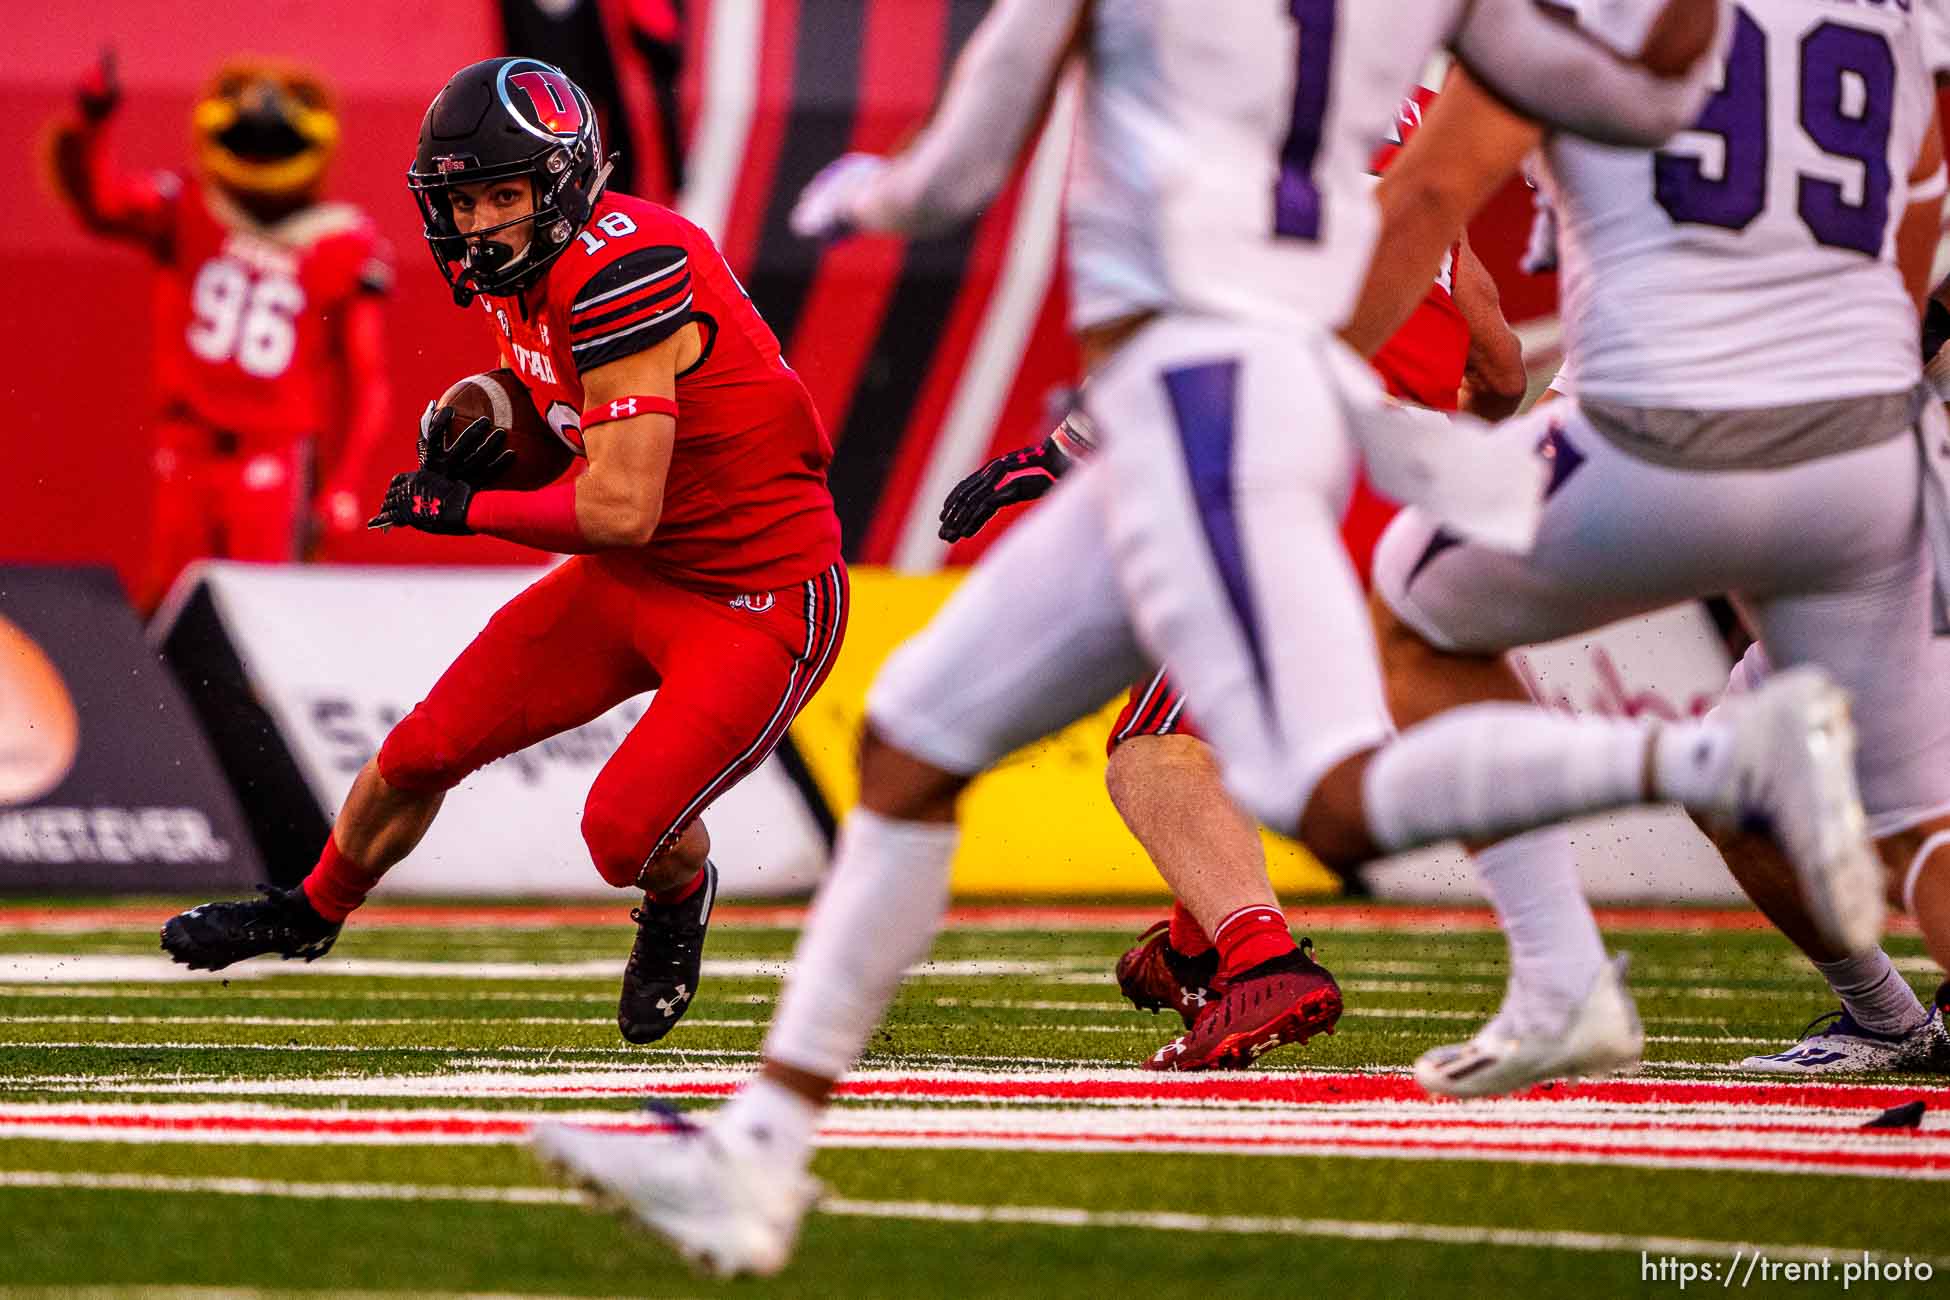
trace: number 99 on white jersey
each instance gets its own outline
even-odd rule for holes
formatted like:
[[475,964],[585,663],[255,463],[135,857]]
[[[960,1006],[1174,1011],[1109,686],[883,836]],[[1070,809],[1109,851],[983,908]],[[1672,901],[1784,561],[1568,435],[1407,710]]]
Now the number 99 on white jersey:
[[1895,235],[1909,201],[1909,177],[1933,116],[1935,96],[1912,0],[1740,0],[1718,87],[1693,126],[1654,151],[1604,149],[1562,136],[1549,144],[1542,181],[1556,210],[1562,263],[1561,292],[1568,344],[1582,395],[1641,407],[1715,409],[1775,406],[1902,390],[1917,379],[1916,316],[1895,261]]

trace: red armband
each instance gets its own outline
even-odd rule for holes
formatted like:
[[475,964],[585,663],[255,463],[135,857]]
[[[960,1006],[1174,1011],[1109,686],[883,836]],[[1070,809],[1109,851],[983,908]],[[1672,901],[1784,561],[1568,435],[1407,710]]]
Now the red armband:
[[629,395],[591,407],[581,413],[581,428],[585,433],[591,428],[601,424],[645,415],[664,414],[675,419],[678,415],[678,404],[671,398],[647,395]]
[[531,492],[503,491],[476,492],[469,501],[466,519],[469,529],[540,549],[563,554],[582,554],[597,550],[583,534],[576,516],[575,480],[571,478]]

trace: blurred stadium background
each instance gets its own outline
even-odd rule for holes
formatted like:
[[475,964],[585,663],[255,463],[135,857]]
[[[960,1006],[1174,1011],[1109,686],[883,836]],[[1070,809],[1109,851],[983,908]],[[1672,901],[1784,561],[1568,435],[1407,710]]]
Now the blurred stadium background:
[[[843,663],[783,755],[712,819],[735,893],[801,892],[817,877],[833,818],[846,804],[851,733],[871,670],[1010,521],[951,548],[935,539],[934,517],[947,487],[990,456],[1037,438],[1063,408],[1077,360],[1065,333],[1058,204],[1070,119],[1061,112],[985,217],[945,238],[913,243],[874,237],[823,249],[790,236],[785,217],[805,180],[840,151],[893,149],[920,123],[985,5],[975,0],[442,0],[412,8],[216,2],[184,17],[140,0],[26,11],[0,74],[0,135],[13,230],[0,245],[0,345],[13,364],[0,398],[9,454],[0,494],[0,608],[27,634],[48,625],[57,677],[101,645],[91,618],[116,619],[103,568],[127,590],[139,583],[155,501],[152,271],[138,251],[90,236],[58,201],[45,160],[48,130],[104,47],[116,50],[127,97],[109,137],[115,159],[132,173],[188,165],[190,110],[215,66],[240,52],[301,58],[337,89],[342,140],[324,193],[365,209],[390,247],[397,275],[386,303],[388,430],[356,488],[368,510],[409,454],[417,410],[456,377],[491,364],[479,323],[455,309],[428,262],[403,175],[425,104],[454,66],[499,51],[559,62],[595,95],[625,166],[619,184],[674,205],[713,232],[810,386],[837,444],[832,480],[861,589]],[[175,670],[148,684],[161,702],[77,695],[76,765],[52,786],[28,770],[1,792],[0,889],[174,887],[301,874],[352,771],[522,574],[453,571],[535,564],[535,553],[498,541],[352,531],[315,535],[302,574],[224,565],[189,575],[147,633]],[[1158,884],[1101,793],[1098,733],[1093,723],[1025,755],[979,786],[956,885],[964,892],[1151,893]],[[483,822],[442,831],[387,888],[441,893],[602,892],[563,837],[589,778],[632,715],[625,710],[470,782]],[[1580,709],[1688,711],[1717,689],[1725,663],[1707,620],[1689,610],[1532,658],[1545,697]],[[176,686],[189,690],[187,727],[207,739],[238,806],[224,810],[222,791],[197,798],[245,827],[230,865],[126,862],[127,845],[95,845],[74,810],[177,806],[163,787],[198,755],[153,756],[196,740],[151,735],[151,714],[172,711]],[[1601,897],[1648,900],[1725,895],[1727,884],[1688,829],[1657,815],[1587,840],[1587,874]],[[1513,183],[1471,228],[1540,383],[1556,364],[1553,279],[1517,269],[1532,217],[1528,190]],[[1470,890],[1454,859],[1438,855],[1371,871],[1366,886],[1385,896],[1456,897]],[[1336,889],[1295,847],[1272,845],[1277,883],[1290,894]],[[102,756],[150,755],[151,789],[92,774]],[[327,466],[341,450],[351,395],[339,390],[315,451]],[[31,725],[19,710],[0,713],[0,730]],[[337,566],[414,566],[375,573]]]

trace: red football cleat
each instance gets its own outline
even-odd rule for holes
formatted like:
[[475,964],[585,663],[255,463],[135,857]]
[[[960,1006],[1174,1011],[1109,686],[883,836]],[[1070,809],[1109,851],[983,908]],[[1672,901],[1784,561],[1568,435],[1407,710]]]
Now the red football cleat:
[[1211,986],[1220,962],[1215,949],[1191,958],[1175,950],[1169,942],[1169,921],[1160,921],[1145,931],[1137,943],[1119,958],[1114,972],[1121,991],[1138,1009],[1156,1012],[1169,1008],[1178,1013],[1189,1030],[1200,1010],[1216,1002],[1217,994]]
[[1186,1071],[1248,1067],[1258,1056],[1284,1043],[1303,1043],[1318,1033],[1332,1032],[1343,1011],[1342,995],[1332,974],[1310,957],[1311,942],[1304,940],[1301,947],[1249,969],[1223,989],[1220,998],[1196,1015],[1187,1033],[1165,1045],[1144,1062],[1144,1069],[1164,1071]]

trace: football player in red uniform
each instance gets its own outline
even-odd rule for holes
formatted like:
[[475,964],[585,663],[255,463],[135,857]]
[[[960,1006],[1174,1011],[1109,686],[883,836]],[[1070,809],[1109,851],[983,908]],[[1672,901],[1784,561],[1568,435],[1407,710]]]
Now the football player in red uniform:
[[587,458],[583,471],[534,492],[490,490],[507,457],[504,433],[479,420],[456,433],[438,413],[422,435],[422,468],[394,478],[374,525],[448,534],[479,532],[570,556],[499,611],[359,774],[316,866],[300,887],[255,901],[200,907],[167,923],[163,943],[177,960],[211,970],[252,955],[319,956],[382,874],[418,843],[449,790],[482,765],[590,720],[647,689],[657,695],[591,786],[581,830],[597,870],[612,886],[644,890],[636,941],[624,975],[618,1025],[633,1043],[661,1039],[693,1000],[717,878],[700,814],[765,759],[826,676],[842,640],[848,601],[839,527],[825,480],[831,445],[806,389],[707,235],[665,207],[604,189],[608,170],[590,101],[561,71],[532,59],[499,58],[461,69],[429,107],[411,177],[435,261],[462,306],[477,300],[502,354],[559,433]]
[[[1222,1065],[1207,1049],[1196,1023],[1229,978],[1292,945],[1283,923],[1263,927],[1266,933],[1219,945],[1194,915],[1222,916],[1215,929],[1222,938],[1234,924],[1251,927],[1278,913],[1256,827],[1232,802],[1223,787],[1216,759],[1196,730],[1166,670],[1134,686],[1107,739],[1106,782],[1113,804],[1175,892],[1170,917],[1151,926],[1116,965],[1120,989],[1139,1009],[1177,1011],[1189,1031],[1146,1061],[1151,1068],[1186,1070]],[[1492,421],[1513,414],[1526,389],[1521,347],[1502,315],[1494,281],[1463,240],[1453,244],[1413,315],[1369,357],[1392,396],[1438,410],[1465,409]],[[943,507],[941,537],[951,541],[974,535],[999,507],[1040,497],[1095,440],[1088,423],[1076,412],[1039,445],[999,457],[957,485]],[[1343,537],[1365,582],[1375,542],[1398,508],[1359,480],[1343,523]],[[1375,154],[1374,172],[1385,172],[1436,98],[1436,91],[1421,87],[1402,104],[1396,137]],[[1337,999],[1331,1012],[1318,1015],[1308,1032],[1330,1031],[1340,1011]]]
[[[320,188],[339,133],[329,90],[314,74],[259,59],[224,64],[194,109],[195,173],[123,174],[109,158],[107,136],[121,99],[112,56],[106,54],[77,92],[76,112],[54,124],[51,158],[58,191],[89,231],[143,248],[159,267],[153,326],[158,410],[153,464],[157,486],[151,535],[134,597],[139,609],[152,610],[184,564],[205,556],[287,562],[300,555],[307,527],[346,533],[363,522],[355,491],[390,407],[381,301],[392,280],[386,256],[369,218],[349,204],[320,201]],[[346,435],[322,491],[308,499],[315,442],[334,407],[343,408]]]

